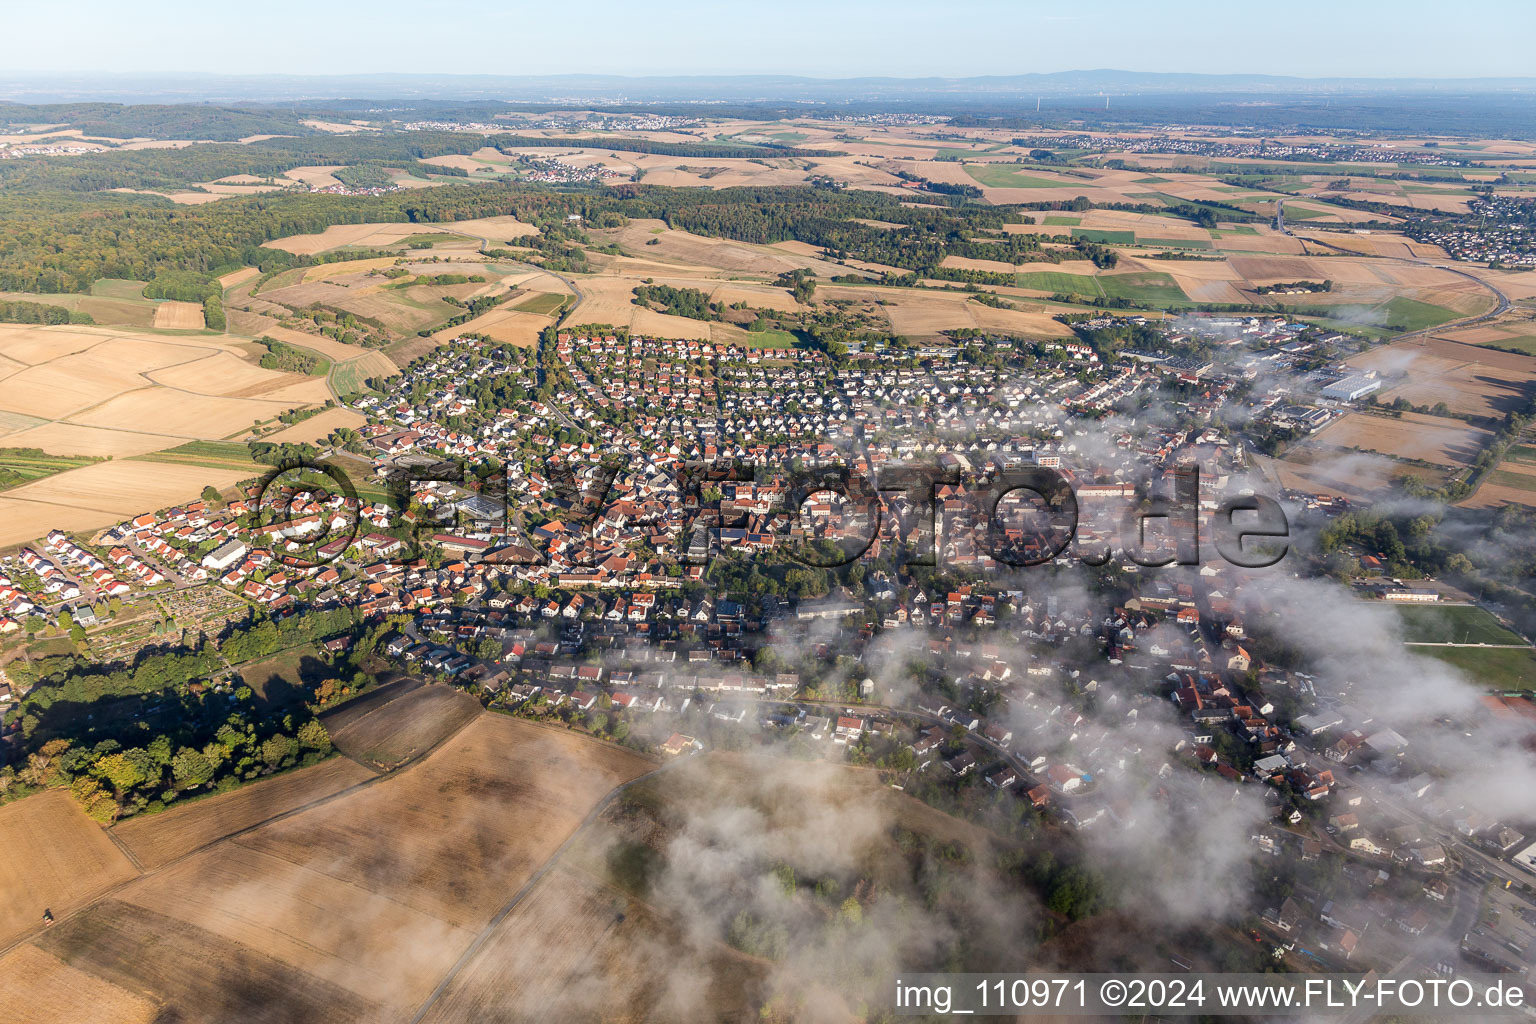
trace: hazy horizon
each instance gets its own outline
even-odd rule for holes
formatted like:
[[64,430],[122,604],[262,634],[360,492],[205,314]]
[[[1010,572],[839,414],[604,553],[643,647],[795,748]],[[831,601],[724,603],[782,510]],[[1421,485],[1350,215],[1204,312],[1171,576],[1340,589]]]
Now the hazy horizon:
[[[1291,6],[1281,24],[1268,16],[1205,2],[1178,20],[1149,5],[1107,0],[1067,14],[1047,5],[960,0],[937,14],[927,5],[850,0],[837,6],[789,0],[768,18],[687,0],[658,13],[604,0],[586,6],[582,20],[550,19],[547,8],[471,0],[448,18],[423,17],[419,8],[388,0],[362,7],[301,5],[279,0],[254,12],[171,0],[151,19],[126,23],[103,0],[88,0],[79,8],[21,8],[10,13],[14,39],[68,39],[72,67],[61,67],[58,49],[36,45],[12,54],[11,74],[377,74],[381,73],[550,75],[570,72],[630,76],[782,74],[818,77],[970,77],[983,70],[1002,75],[1070,71],[1086,65],[1159,72],[1337,77],[1340,66],[1363,78],[1498,78],[1530,75],[1526,41],[1536,35],[1536,8],[1501,1],[1480,7],[1478,19],[1446,19],[1443,6],[1420,0],[1339,6],[1307,0]],[[912,32],[915,19],[972,27],[972,31]],[[179,54],[179,66],[145,71],[145,54]]]

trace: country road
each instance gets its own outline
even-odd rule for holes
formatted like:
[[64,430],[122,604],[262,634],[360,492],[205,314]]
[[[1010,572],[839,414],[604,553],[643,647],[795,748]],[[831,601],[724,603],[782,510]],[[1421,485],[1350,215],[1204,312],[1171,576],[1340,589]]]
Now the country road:
[[1496,298],[1496,308],[1483,314],[1448,322],[1437,326],[1399,334],[1392,338],[1393,342],[1431,335],[1445,331],[1469,326],[1495,318],[1508,310],[1513,305],[1508,296],[1493,284],[1468,272],[1434,260],[1412,257],[1366,255],[1309,235],[1297,235],[1284,223],[1284,199],[1277,203],[1276,228],[1282,233],[1303,242],[1304,246],[1309,242],[1340,253],[1366,259],[1376,259],[1434,268],[1465,278],[1488,290]]

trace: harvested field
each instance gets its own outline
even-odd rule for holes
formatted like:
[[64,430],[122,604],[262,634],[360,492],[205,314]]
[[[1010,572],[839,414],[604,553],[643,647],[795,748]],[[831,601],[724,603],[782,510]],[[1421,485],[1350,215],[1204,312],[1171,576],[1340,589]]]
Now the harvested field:
[[479,703],[459,690],[442,685],[418,685],[393,691],[382,703],[366,705],[337,719],[327,718],[327,725],[336,748],[358,763],[380,770],[392,770],[420,757],[483,712]]
[[1523,406],[1536,391],[1536,358],[1430,337],[1371,349],[1349,359],[1351,366],[1375,370],[1390,383],[1379,393],[1383,403],[1402,397],[1416,405],[1432,407],[1442,401],[1454,412],[1500,420],[1505,414]]
[[148,999],[68,965],[58,958],[31,945],[22,945],[0,960],[0,1001],[6,1006],[8,1018],[14,1024],[150,1024],[158,1017],[158,1007]]
[[661,221],[638,219],[611,233],[625,249],[650,260],[676,261],[708,272],[732,271],[773,275],[811,265],[813,261],[784,252],[781,246],[756,246],[724,239],[705,237],[681,230],[667,229]]
[[472,937],[470,932],[327,873],[325,864],[296,863],[250,849],[238,839],[172,865],[122,894],[124,901],[146,910],[271,958],[306,978],[342,989],[354,999],[378,1004],[373,1020],[398,1020],[447,970]]
[[25,798],[0,808],[0,891],[7,895],[0,903],[0,944],[7,944],[43,926],[43,911],[50,910],[59,919],[111,887],[137,875],[136,869],[100,826],[89,818],[65,791],[55,790]]
[[950,255],[945,257],[941,264],[942,267],[956,269],[984,271],[988,272],[1010,274],[1015,271],[1015,265],[1002,261],[962,257]]
[[301,255],[312,255],[344,246],[372,247],[392,245],[411,235],[423,231],[422,225],[405,222],[385,222],[381,223],[333,225],[318,233],[291,236],[264,243],[265,247],[279,249]]
[[222,275],[217,279],[221,287],[226,290],[237,286],[260,276],[260,269],[253,267],[247,267]]
[[325,264],[304,269],[300,277],[301,282],[306,283],[325,280],[349,274],[359,274],[392,266],[396,263],[397,258],[387,256]]
[[366,417],[352,409],[334,408],[317,414],[266,437],[270,441],[287,443],[319,441],[338,428],[356,428],[366,423]]
[[1491,432],[1469,426],[1461,421],[1406,412],[1400,418],[1350,412],[1315,435],[1316,443],[1401,458],[1419,460],[1450,466],[1469,465],[1492,438]]
[[204,486],[228,487],[251,475],[249,471],[227,470],[122,460],[98,463],[30,483],[8,491],[0,499],[0,547],[20,543],[39,537],[52,528],[79,530],[107,525],[143,511],[162,508],[200,493]]
[[684,1002],[667,989],[666,976],[680,966],[673,958],[689,945],[676,924],[580,872],[563,866],[550,874],[494,931],[489,941],[450,985],[424,1019],[428,1024],[473,1021],[485,1024],[582,1019],[633,1021],[668,1019],[740,1019],[751,1011],[745,988],[762,970],[761,964],[720,945],[714,957],[687,966],[697,969],[697,989]]
[[[220,440],[295,407],[321,403],[330,395],[322,380],[259,368],[251,345],[228,337],[141,335],[117,329],[80,327],[16,328],[0,324],[0,356],[12,366],[4,388],[5,420],[23,425],[9,440],[63,455],[137,456],[195,441]],[[236,478],[179,467],[167,473],[142,463],[92,466],[86,475],[65,474],[59,482],[42,481],[8,492],[0,533],[6,544],[27,540],[55,526],[79,529],[103,525],[125,512],[160,507],[196,495],[205,484],[226,485]],[[131,510],[128,503],[140,497],[148,503]],[[362,350],[343,347],[349,356],[358,356]]]
[[435,224],[416,227],[464,235],[490,242],[492,246],[502,243],[510,242],[528,235],[537,234],[538,230],[535,226],[524,223],[511,216],[498,216]]
[[34,421],[42,424],[7,436],[5,444],[12,447],[35,447],[47,452],[65,452],[84,456],[117,457],[140,455],[164,449],[170,439],[162,435],[123,430],[110,430],[63,422]]
[[115,825],[112,832],[146,868],[158,867],[215,842],[377,776],[347,757],[334,757],[315,765],[283,773],[276,777],[247,784],[234,791],[180,804],[158,814],[135,816]]
[[[114,1020],[142,1020],[140,1000],[154,1005],[160,1021],[362,1023],[407,1019],[493,914],[569,836],[594,804],[616,785],[650,769],[652,762],[625,750],[558,729],[495,715],[481,715],[430,756],[395,775],[365,777],[357,790],[222,840],[218,835],[346,782],[336,777],[317,787],[320,771],[344,772],[344,759],[173,811],[178,817],[145,822],[136,840],[165,860],[163,868],[46,931],[14,962],[38,965],[26,978],[0,974],[0,991],[21,993],[39,1006],[68,1000],[54,988],[84,975],[123,1010]],[[360,726],[419,688],[388,687],[331,715],[331,726]],[[180,852],[207,839],[214,845],[177,860]]]
[[480,926],[578,826],[588,809],[617,784],[650,769],[652,763],[631,752],[558,729],[485,713],[463,728],[431,756],[340,801],[302,812],[238,838],[241,846],[315,869],[460,927]]
[[517,310],[508,302],[460,325],[435,332],[432,339],[440,344],[466,333],[482,333],[497,342],[508,343],[521,347],[532,347],[537,345],[540,331],[549,326],[553,321],[550,317]]
[[112,899],[54,927],[36,941],[37,947],[99,980],[153,1000],[165,1007],[158,1020],[287,1024],[297,1021],[332,1024],[377,1020],[378,1006],[335,985],[323,982],[253,948],[148,909]]
[[153,326],[158,329],[202,330],[205,326],[202,306],[198,303],[173,301],[165,301],[156,306]]

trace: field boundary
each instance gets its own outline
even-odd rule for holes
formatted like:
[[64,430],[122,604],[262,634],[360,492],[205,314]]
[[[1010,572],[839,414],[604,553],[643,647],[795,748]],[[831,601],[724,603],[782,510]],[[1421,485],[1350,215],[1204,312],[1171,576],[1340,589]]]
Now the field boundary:
[[410,1020],[408,1024],[420,1024],[464,968],[468,966],[490,940],[499,926],[550,872],[555,868],[577,839],[612,803],[616,798],[638,783],[651,779],[680,764],[686,763],[687,759],[677,759],[658,766],[651,771],[622,783],[607,793],[589,812],[550,856],[494,915],[456,961]]
[[[425,762],[426,758],[445,742],[487,713],[482,710],[481,714],[473,716],[434,745],[422,756],[406,763],[395,770],[375,775],[338,791],[289,809],[198,846],[165,863],[149,869],[141,869],[139,874],[105,890],[67,915],[56,918],[54,925],[69,920],[111,898],[126,887],[142,879],[149,878],[203,852],[247,834],[272,823],[285,820],[298,814],[326,804],[408,771]],[[0,957],[33,940],[50,926],[39,926],[0,949]],[[122,841],[113,836],[114,843],[120,846]],[[110,837],[112,828],[102,828]],[[137,863],[130,853],[130,863]],[[335,756],[346,757],[337,750]]]

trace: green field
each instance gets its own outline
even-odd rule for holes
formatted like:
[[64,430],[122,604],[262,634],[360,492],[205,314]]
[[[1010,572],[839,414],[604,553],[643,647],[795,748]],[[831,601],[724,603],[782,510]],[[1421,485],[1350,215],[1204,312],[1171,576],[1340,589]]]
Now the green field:
[[1083,218],[1075,216],[1053,215],[1048,215],[1043,219],[1043,224],[1049,226],[1078,226]]
[[1162,306],[1189,303],[1189,299],[1169,274],[1158,272],[1140,272],[1134,273],[1101,275],[1096,279],[1106,296],[1112,298],[1122,298],[1145,305]]
[[132,461],[194,466],[211,469],[226,469],[258,471],[263,467],[251,460],[249,449],[245,443],[228,441],[192,441],[168,450],[132,457]]
[[1190,239],[1168,239],[1144,237],[1136,235],[1138,244],[1152,246],[1159,246],[1169,248],[1206,249],[1213,248],[1210,240]]
[[88,314],[97,325],[147,327],[152,326],[156,302],[141,298],[121,298],[112,296],[81,293],[37,293],[6,291],[0,293],[0,300],[21,301],[62,307],[74,313]]
[[1097,277],[1048,271],[1017,273],[1015,282],[1017,287],[1049,292],[1094,297],[1102,297],[1105,293],[1096,283]]
[[1536,446],[1528,444],[1519,444],[1511,447],[1506,454],[1506,458],[1513,461],[1528,463],[1536,463]]
[[1332,319],[1325,317],[1308,316],[1304,315],[1295,318],[1300,322],[1331,330],[1362,335],[1368,337],[1378,339],[1393,337],[1397,333],[1382,327],[1367,325],[1349,321]]
[[527,312],[542,315],[552,315],[564,305],[568,297],[562,294],[554,293],[540,293],[519,304],[512,307],[515,311]]
[[769,349],[784,349],[793,348],[797,342],[796,336],[785,330],[748,331],[744,341],[746,345],[756,348]]
[[465,242],[471,240],[465,235],[441,232],[431,233],[414,234],[400,240],[399,245],[410,245],[416,243],[429,245],[444,242]]
[[1052,179],[1026,173],[1015,165],[1003,164],[965,164],[965,170],[970,176],[984,186],[1002,188],[1097,188],[1093,183],[1083,180]]
[[1400,296],[1392,299],[1378,308],[1384,315],[1384,323],[1411,331],[1435,327],[1453,320],[1461,319],[1463,315],[1443,307]]
[[1464,197],[1471,197],[1475,194],[1467,189],[1447,188],[1429,185],[1402,184],[1401,188],[1402,192],[1408,194],[1422,194]]
[[336,393],[343,396],[366,390],[365,385],[368,376],[361,368],[359,359],[333,365],[330,383]]
[[1143,178],[1133,179],[1134,183],[1139,184],[1146,184],[1148,185],[1166,183],[1172,180],[1163,177],[1155,176],[1151,176]]
[[1320,209],[1298,206],[1291,202],[1287,202],[1285,208],[1285,217],[1287,221],[1303,221],[1335,215],[1335,211],[1330,209]]
[[1418,647],[1411,650],[1416,654],[1431,657],[1460,669],[1479,686],[1495,691],[1526,690],[1536,689],[1536,655],[1531,650],[1507,648],[1452,648]]
[[1485,343],[1485,347],[1514,351],[1532,355],[1536,355],[1536,335],[1522,335],[1501,339],[1493,342]]
[[1229,236],[1256,236],[1260,233],[1253,227],[1245,225],[1232,225],[1230,226],[1218,229],[1212,231],[1213,236],[1217,238],[1221,238]]
[[281,272],[252,291],[253,295],[300,284],[309,267],[295,267]]
[[102,278],[93,283],[90,291],[92,295],[111,298],[126,299],[142,299],[145,286],[147,282],[137,280]]
[[1080,228],[1074,228],[1071,232],[1072,237],[1102,244],[1134,244],[1136,239],[1134,231],[1126,230],[1111,230]]
[[1500,469],[1490,472],[1485,479],[1490,483],[1516,490],[1536,493],[1536,475],[1508,471]]
[[62,472],[91,464],[101,460],[91,457],[74,457],[49,455],[37,449],[23,448],[0,448],[0,491],[15,487]]
[[1395,609],[1403,623],[1405,641],[1421,643],[1524,644],[1524,640],[1517,634],[1501,625],[1494,616],[1482,608],[1471,605],[1426,605],[1399,607]]

